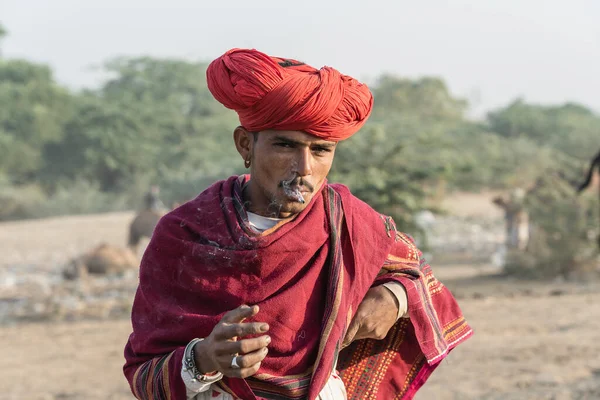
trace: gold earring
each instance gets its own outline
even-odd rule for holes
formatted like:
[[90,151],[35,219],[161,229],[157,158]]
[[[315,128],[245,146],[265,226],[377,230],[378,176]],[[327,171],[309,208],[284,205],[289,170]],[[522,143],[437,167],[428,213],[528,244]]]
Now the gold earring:
[[247,170],[250,167],[251,163],[250,157],[246,158],[248,159],[245,159],[244,165]]

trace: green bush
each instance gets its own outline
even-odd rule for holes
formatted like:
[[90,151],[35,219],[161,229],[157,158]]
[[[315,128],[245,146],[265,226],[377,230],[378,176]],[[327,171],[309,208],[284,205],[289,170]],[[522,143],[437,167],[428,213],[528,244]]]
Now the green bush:
[[514,275],[533,278],[552,278],[556,277],[571,278],[590,272],[595,268],[595,260],[598,255],[597,244],[590,234],[591,229],[597,229],[597,200],[590,196],[578,197],[569,183],[552,175],[543,177],[538,190],[527,197],[526,206],[529,213],[532,229],[529,242],[526,251],[512,251],[507,256],[506,271]]
[[37,206],[45,201],[45,195],[41,187],[36,184],[30,184],[19,186],[12,185],[6,180],[0,180],[0,221],[17,220],[27,218],[31,218],[33,213]]

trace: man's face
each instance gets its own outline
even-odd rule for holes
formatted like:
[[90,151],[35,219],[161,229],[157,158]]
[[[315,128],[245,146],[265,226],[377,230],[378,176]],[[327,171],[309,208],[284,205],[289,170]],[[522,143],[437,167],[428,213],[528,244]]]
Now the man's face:
[[283,218],[290,217],[300,212],[307,206],[323,184],[331,168],[337,143],[324,140],[300,131],[280,131],[270,130],[260,132],[253,138],[250,151],[251,161],[251,180],[248,188],[251,202],[251,211],[256,212],[262,215]]

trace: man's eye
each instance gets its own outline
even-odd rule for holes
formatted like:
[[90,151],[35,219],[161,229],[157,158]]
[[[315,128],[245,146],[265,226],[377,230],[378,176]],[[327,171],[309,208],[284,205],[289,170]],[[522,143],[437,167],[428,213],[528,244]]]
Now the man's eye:
[[331,149],[327,148],[319,147],[315,148],[312,150],[316,153],[327,153],[331,152]]
[[275,143],[275,146],[286,148],[291,148],[292,146],[291,144],[287,143]]

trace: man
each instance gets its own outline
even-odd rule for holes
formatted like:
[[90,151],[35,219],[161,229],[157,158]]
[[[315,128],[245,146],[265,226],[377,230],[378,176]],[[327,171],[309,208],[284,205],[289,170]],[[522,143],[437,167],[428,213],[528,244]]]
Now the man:
[[160,188],[156,185],[152,185],[149,190],[144,196],[144,202],[145,210],[156,212],[161,212],[165,210],[165,207],[161,200],[159,196],[160,192]]
[[529,215],[525,207],[525,198],[527,193],[522,188],[516,188],[511,191],[509,196],[497,196],[491,201],[503,210],[505,214],[506,232],[505,244],[508,249],[515,249],[521,251],[525,251],[529,242],[530,234]]
[[327,178],[338,142],[356,133],[370,115],[373,99],[367,87],[331,68],[316,69],[295,60],[272,57],[257,51],[233,49],[211,63],[207,71],[208,87],[217,100],[238,113],[242,125],[234,130],[234,143],[251,174],[215,183],[196,198],[163,217],[156,228],[140,267],[140,282],[132,312],[133,331],[126,346],[124,371],[135,397],[143,399],[410,399],[448,352],[472,333],[450,292],[436,280],[411,239],[397,230],[392,219],[380,214],[355,197],[344,186],[327,184]]
[[128,247],[137,255],[139,245],[142,238],[146,237],[150,238],[155,227],[160,219],[165,214],[166,209],[159,196],[160,190],[158,186],[152,185],[149,190],[144,196],[144,209],[139,212],[130,223],[128,235]]

